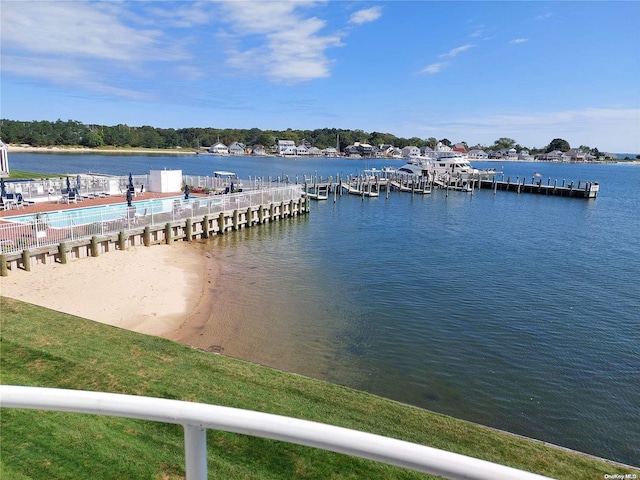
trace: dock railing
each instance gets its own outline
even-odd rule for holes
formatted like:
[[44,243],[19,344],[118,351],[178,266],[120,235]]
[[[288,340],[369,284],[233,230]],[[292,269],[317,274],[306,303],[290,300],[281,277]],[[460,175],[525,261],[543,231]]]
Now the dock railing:
[[197,196],[157,199],[145,202],[138,207],[135,200],[129,208],[124,197],[121,203],[84,209],[80,203],[77,209],[67,209],[54,212],[23,215],[17,210],[18,217],[13,221],[11,216],[2,218],[6,223],[0,224],[0,253],[9,254],[21,252],[25,250],[58,245],[63,242],[72,242],[98,236],[105,236],[133,230],[207,215],[211,216],[219,213],[274,203],[296,201],[302,197],[302,187],[298,185],[270,187],[220,195]]
[[191,480],[208,479],[206,429],[212,429],[283,441],[355,456],[402,467],[451,479],[504,480],[531,480],[548,478],[539,475],[478,459],[421,445],[373,434],[315,422],[265,413],[220,406],[165,399],[109,393],[34,387],[0,385],[0,407],[44,410],[130,418],[183,425],[184,430],[186,479]]

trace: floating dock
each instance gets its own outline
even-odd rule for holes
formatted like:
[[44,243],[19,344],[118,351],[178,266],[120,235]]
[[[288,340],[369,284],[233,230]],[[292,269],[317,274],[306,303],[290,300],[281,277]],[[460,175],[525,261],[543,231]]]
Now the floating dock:
[[509,191],[519,193],[529,193],[545,195],[550,195],[589,199],[596,198],[599,191],[599,182],[585,182],[579,181],[576,185],[573,181],[567,184],[564,180],[560,186],[556,179],[552,185],[550,177],[545,185],[540,178],[537,182],[534,177],[529,184],[524,177],[521,181],[518,176],[514,182],[510,177],[505,180],[482,180],[478,182],[478,188],[484,188],[503,191]]
[[317,177],[309,180],[305,178],[304,195],[311,199],[318,200],[327,200],[331,194],[341,195],[343,191],[349,194],[365,197],[378,197],[382,191],[390,192],[395,191],[416,194],[429,194],[434,189],[472,193],[476,190],[485,189],[492,189],[494,193],[498,191],[559,196],[574,198],[593,199],[597,198],[600,186],[598,182],[572,181],[568,184],[565,179],[560,184],[557,179],[552,184],[550,177],[545,184],[540,178],[533,177],[529,183],[525,177],[517,177],[513,181],[510,176],[505,180],[503,175],[501,180],[496,179],[497,175],[490,179],[467,179],[453,178],[447,183],[437,179],[428,180],[423,177],[415,177],[403,175],[390,175],[385,178],[365,176],[350,176],[344,180],[339,175],[337,181],[330,177],[325,178]]

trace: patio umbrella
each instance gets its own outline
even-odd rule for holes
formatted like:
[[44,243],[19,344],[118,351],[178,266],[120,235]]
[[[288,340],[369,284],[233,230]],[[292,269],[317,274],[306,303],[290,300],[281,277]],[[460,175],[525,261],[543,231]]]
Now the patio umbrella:
[[6,197],[5,183],[3,178],[0,178],[0,196],[2,197]]
[[71,189],[70,184],[70,180],[68,175],[66,178],[66,181],[67,191],[68,193]]
[[132,206],[132,194],[130,190],[127,190],[126,196],[128,208]]
[[78,193],[80,193],[81,185],[81,178],[79,174],[78,174],[76,178],[76,189]]
[[189,189],[188,185],[185,185],[184,193],[185,197],[185,200],[188,200],[189,198]]
[[133,182],[132,175],[130,172],[129,177],[129,189],[133,189]]

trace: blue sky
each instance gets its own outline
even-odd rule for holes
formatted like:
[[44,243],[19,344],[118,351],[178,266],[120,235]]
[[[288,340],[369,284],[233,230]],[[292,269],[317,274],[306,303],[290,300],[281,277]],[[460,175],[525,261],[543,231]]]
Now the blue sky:
[[587,145],[604,151],[640,153],[640,2],[558,2],[294,1],[196,1],[1,0],[1,117],[16,120],[75,120],[88,124],[150,126],[169,128],[193,127],[283,129],[347,128],[390,133],[403,137],[435,138],[491,145],[499,137],[509,137],[526,147],[544,147],[555,137],[565,138],[573,146]]

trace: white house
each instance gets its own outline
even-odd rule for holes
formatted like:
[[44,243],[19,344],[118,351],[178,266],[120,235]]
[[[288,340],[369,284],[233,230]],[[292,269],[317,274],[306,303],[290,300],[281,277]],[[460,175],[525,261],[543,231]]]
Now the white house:
[[277,155],[296,155],[296,149],[295,142],[291,140],[278,140],[277,149]]
[[245,145],[239,142],[233,142],[229,147],[229,153],[232,155],[243,155],[247,152],[246,151]]
[[303,143],[302,143],[296,147],[296,154],[302,156],[307,156],[309,155],[309,151],[305,144]]
[[323,155],[326,157],[336,157],[338,156],[338,152],[336,148],[332,147],[328,147],[323,150]]
[[481,149],[472,149],[467,154],[468,158],[473,159],[487,159],[489,155],[483,150]]
[[532,161],[533,159],[528,150],[524,150],[523,148],[518,154],[518,160],[521,161]]
[[420,156],[420,150],[418,147],[414,146],[407,146],[403,148],[402,149],[402,155],[405,159],[406,158],[417,156]]
[[217,143],[211,146],[208,151],[211,153],[218,155],[228,155],[229,153],[229,148],[224,144],[220,142],[217,142]]
[[254,145],[252,148],[252,155],[257,156],[264,156],[266,152],[265,149],[266,148],[262,145]]

